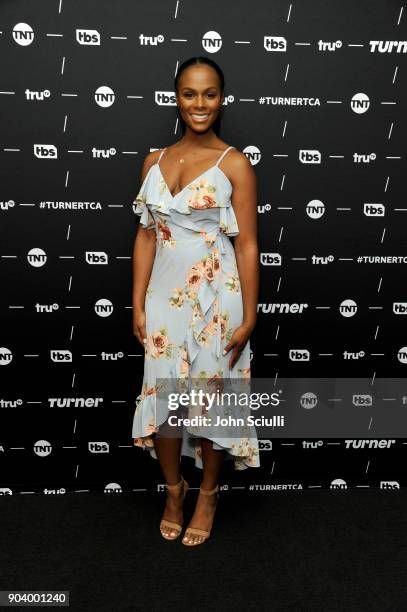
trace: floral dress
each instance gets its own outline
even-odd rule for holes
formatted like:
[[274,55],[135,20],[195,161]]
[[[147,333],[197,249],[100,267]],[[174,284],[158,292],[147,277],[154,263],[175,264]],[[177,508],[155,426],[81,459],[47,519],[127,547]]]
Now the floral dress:
[[[144,373],[141,392],[136,399],[132,431],[133,444],[149,451],[151,456],[158,459],[154,448],[154,437],[169,415],[169,410],[157,410],[157,397],[162,379],[186,380],[197,379],[208,381],[233,378],[250,379],[250,340],[245,347],[232,369],[228,365],[233,349],[223,356],[222,351],[243,318],[243,304],[239,277],[233,245],[229,237],[239,235],[237,220],[231,203],[232,185],[219,166],[220,161],[232,147],[228,147],[214,165],[173,196],[162,175],[159,162],[166,149],[162,150],[157,163],[151,166],[134,201],[135,213],[140,216],[141,225],[156,232],[156,252],[145,301],[147,343],[145,344]],[[246,424],[231,429],[227,436],[199,436],[193,426],[182,425],[181,454],[194,458],[196,467],[202,468],[201,437],[213,440],[213,449],[226,450],[225,458],[234,460],[234,469],[239,470],[260,466],[258,442],[255,427]]]

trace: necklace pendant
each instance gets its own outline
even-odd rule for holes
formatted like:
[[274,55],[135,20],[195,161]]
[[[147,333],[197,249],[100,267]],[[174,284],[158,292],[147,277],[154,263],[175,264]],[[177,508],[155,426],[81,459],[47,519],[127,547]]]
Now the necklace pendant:
[[180,158],[179,161],[180,163],[184,163],[185,159],[184,161],[184,158]]

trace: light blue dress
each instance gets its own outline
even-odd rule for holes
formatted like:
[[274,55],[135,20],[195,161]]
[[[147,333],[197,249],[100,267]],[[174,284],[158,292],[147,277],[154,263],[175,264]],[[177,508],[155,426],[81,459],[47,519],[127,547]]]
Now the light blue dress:
[[[141,393],[137,396],[132,432],[133,444],[149,451],[152,457],[157,458],[154,448],[154,434],[168,417],[169,410],[164,414],[156,408],[158,386],[156,380],[165,378],[182,379],[250,378],[250,342],[249,340],[233,368],[229,369],[228,365],[233,349],[223,356],[222,351],[235,329],[243,322],[243,306],[240,282],[233,245],[229,237],[239,235],[239,229],[231,201],[232,184],[218,165],[231,147],[227,147],[215,164],[173,196],[164,180],[159,163],[166,149],[162,150],[157,162],[151,166],[134,201],[136,214],[140,216],[141,226],[156,231],[156,253],[145,302],[147,342],[145,346],[144,373]],[[237,426],[225,436],[203,436],[213,441],[213,448],[226,450],[225,459],[233,459],[236,471],[260,466],[258,442],[255,427],[245,422],[243,427]],[[203,469],[201,439],[194,428],[183,424],[181,454],[194,458],[196,467]]]

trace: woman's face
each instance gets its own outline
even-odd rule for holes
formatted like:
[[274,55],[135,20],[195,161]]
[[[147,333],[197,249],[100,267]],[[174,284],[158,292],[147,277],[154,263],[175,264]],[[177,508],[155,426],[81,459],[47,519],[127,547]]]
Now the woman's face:
[[224,96],[220,89],[219,78],[215,70],[210,66],[203,64],[191,66],[184,70],[180,77],[178,85],[178,89],[176,97],[180,113],[187,126],[194,131],[199,132],[205,132],[212,126],[218,115],[224,99]]

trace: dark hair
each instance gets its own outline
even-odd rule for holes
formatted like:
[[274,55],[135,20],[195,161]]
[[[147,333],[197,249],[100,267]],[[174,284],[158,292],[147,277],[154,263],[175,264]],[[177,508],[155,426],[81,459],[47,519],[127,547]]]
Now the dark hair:
[[[224,93],[225,81],[223,71],[217,63],[208,57],[202,56],[195,57],[192,57],[184,61],[178,68],[174,81],[174,91],[177,92],[180,77],[183,71],[187,68],[194,65],[205,64],[213,68],[216,72],[219,78],[221,93]],[[222,112],[222,108],[213,125],[213,129],[216,134],[219,135],[220,129],[220,123]],[[179,112],[179,108],[177,107],[178,116],[180,120],[182,131],[185,132],[185,123]]]

